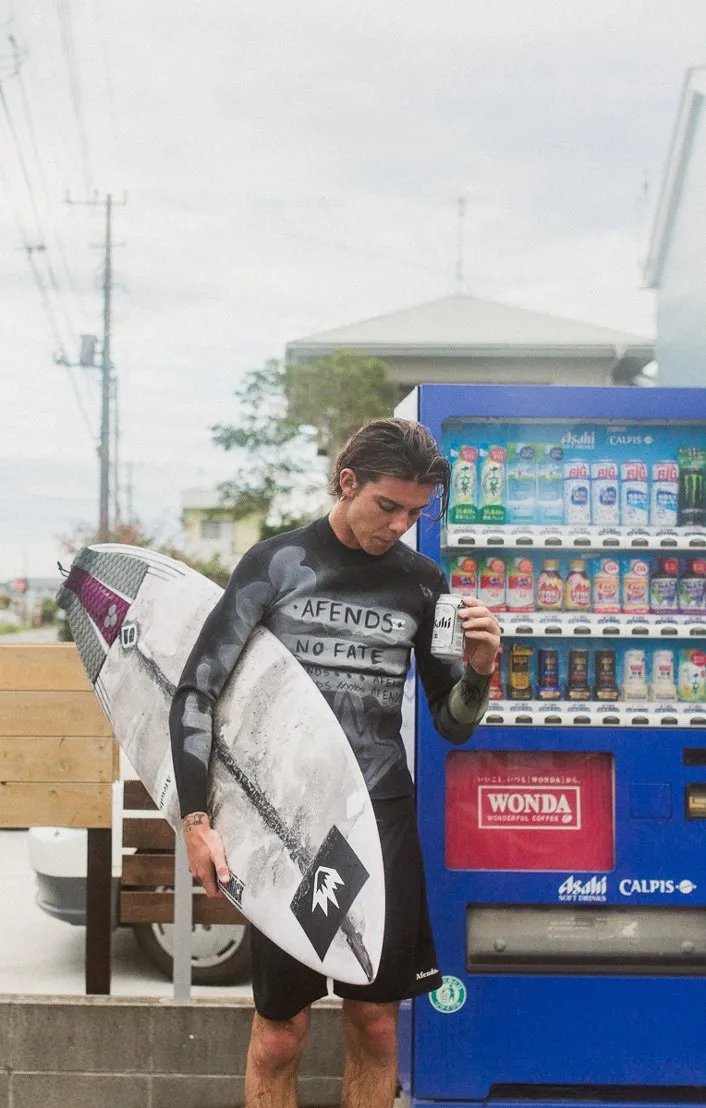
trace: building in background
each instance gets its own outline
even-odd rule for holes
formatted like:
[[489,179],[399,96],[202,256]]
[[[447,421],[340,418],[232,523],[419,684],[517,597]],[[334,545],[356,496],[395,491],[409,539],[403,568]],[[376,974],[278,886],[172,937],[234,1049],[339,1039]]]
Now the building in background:
[[645,272],[646,284],[657,291],[657,327],[656,350],[660,386],[704,386],[706,380],[706,67],[688,70],[658,204]]
[[653,383],[641,373],[654,357],[653,343],[648,338],[462,295],[456,295],[290,342],[286,349],[287,364],[297,364],[343,349],[381,358],[389,365],[392,379],[400,383],[402,395],[419,383],[513,383],[543,385],[643,385]]
[[256,512],[240,520],[233,520],[232,515],[223,505],[217,490],[190,489],[182,492],[182,519],[184,531],[184,552],[188,557],[207,562],[217,556],[225,568],[232,569],[245,552],[259,540],[263,517]]

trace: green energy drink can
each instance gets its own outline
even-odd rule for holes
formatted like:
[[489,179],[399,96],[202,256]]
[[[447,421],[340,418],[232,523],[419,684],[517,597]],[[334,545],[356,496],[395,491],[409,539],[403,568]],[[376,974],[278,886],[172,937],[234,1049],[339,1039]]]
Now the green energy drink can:
[[703,526],[706,522],[706,513],[704,471],[706,464],[706,451],[700,448],[683,448],[678,451],[679,474],[678,485],[678,506],[677,523],[681,526]]

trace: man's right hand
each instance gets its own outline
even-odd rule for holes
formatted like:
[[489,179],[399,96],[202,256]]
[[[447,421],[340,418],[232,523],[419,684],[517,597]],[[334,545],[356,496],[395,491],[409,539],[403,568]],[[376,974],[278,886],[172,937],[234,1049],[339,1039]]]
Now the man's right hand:
[[194,812],[183,817],[182,822],[183,835],[187,853],[189,868],[192,875],[203,887],[208,897],[213,898],[221,895],[217,884],[216,877],[224,884],[228,882],[230,876],[221,835],[210,826],[210,819],[206,812]]

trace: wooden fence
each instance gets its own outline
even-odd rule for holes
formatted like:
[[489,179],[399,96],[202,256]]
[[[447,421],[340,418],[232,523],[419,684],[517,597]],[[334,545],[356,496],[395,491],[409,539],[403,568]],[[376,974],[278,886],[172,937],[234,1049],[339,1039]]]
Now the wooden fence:
[[[88,829],[86,917],[86,993],[109,993],[111,933],[113,782],[119,778],[119,750],[73,644],[41,645],[1,645],[0,650],[0,828],[56,826]],[[121,924],[168,923],[174,919],[174,832],[164,819],[156,818],[155,805],[139,781],[125,781],[122,829],[122,871],[116,917]],[[193,922],[207,924],[244,922],[242,915],[224,898],[193,897]]]
[[96,699],[73,644],[39,645],[0,645],[0,828],[58,826],[88,829],[86,911],[86,993],[110,993],[112,806],[112,782],[117,778],[119,767],[117,749],[108,723]]

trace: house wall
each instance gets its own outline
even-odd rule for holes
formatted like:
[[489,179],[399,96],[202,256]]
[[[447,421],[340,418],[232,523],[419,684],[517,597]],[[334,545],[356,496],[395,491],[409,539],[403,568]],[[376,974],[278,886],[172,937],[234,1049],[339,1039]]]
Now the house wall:
[[436,384],[476,383],[590,386],[604,386],[613,384],[612,374],[615,362],[604,358],[564,358],[553,361],[520,357],[504,358],[461,357],[419,358],[389,356],[384,359],[389,366],[392,379],[411,387],[421,382]]
[[[212,508],[196,507],[183,507],[183,522],[185,534],[184,549],[187,556],[206,561],[210,559],[217,554],[225,567],[232,568],[246,551],[259,540],[261,517],[254,514],[243,519],[234,521],[225,510],[219,510],[215,503]],[[217,530],[217,534],[209,537],[208,531]]]
[[659,367],[658,379],[660,386],[703,387],[706,382],[706,114],[704,98],[700,96],[696,113],[691,149],[657,294],[657,328],[656,355]]

